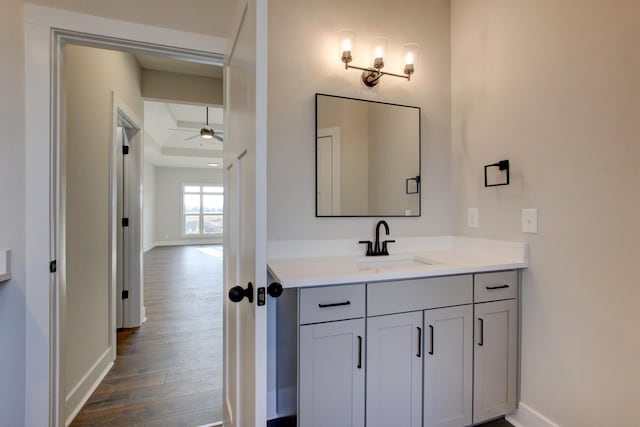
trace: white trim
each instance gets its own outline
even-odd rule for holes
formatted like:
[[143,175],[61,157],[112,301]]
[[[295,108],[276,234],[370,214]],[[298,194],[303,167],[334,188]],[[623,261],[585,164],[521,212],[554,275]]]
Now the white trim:
[[[341,159],[341,127],[329,127],[327,128],[322,128],[317,130],[316,138],[331,137],[332,149],[332,215],[340,215],[341,211]],[[318,183],[316,179],[316,195],[318,190],[317,187]],[[316,163],[316,169],[318,166]]]
[[0,252],[0,283],[10,280],[12,276],[11,273],[11,251],[7,249],[2,249]]
[[26,3],[24,9],[25,23],[45,27],[61,29],[100,36],[117,38],[124,41],[129,40],[155,44],[181,49],[194,50],[216,54],[225,52],[228,43],[226,38],[188,32],[142,24],[106,18]]
[[[110,319],[109,344],[113,349],[113,361],[116,357],[116,329],[121,323],[124,328],[139,327],[142,323],[141,309],[143,302],[143,252],[141,248],[143,224],[143,155],[144,151],[143,122],[135,113],[116,93],[112,91],[112,110],[110,178],[110,268]],[[123,195],[118,191],[118,165],[122,141],[117,140],[118,121],[122,118],[127,124],[127,129],[135,129],[135,135],[127,142],[130,149],[129,161],[123,162],[121,172],[128,178],[123,182],[126,187]],[[117,237],[121,231],[122,245],[120,249],[126,254],[127,258],[122,266],[124,283],[130,284],[128,300],[118,299],[117,268],[118,252]],[[121,219],[118,213],[118,198],[124,196],[121,216],[131,218],[129,227],[125,230],[119,224]],[[117,318],[117,304],[122,304],[121,319]]]
[[194,239],[190,239],[163,241],[155,242],[155,247],[170,246],[187,246],[196,245],[219,244],[223,244],[223,238],[221,234],[219,237],[213,238],[210,237],[206,238]]
[[553,422],[543,415],[528,405],[520,401],[519,407],[515,412],[506,416],[506,420],[516,427],[560,427],[560,425]]
[[111,358],[112,348],[107,348],[101,356],[75,386],[71,392],[65,397],[65,413],[70,413],[65,422],[65,426],[69,426],[73,420],[110,370],[114,364]]
[[57,147],[52,144],[52,132],[57,132],[59,117],[54,117],[51,70],[55,70],[57,56],[53,45],[54,29],[87,34],[87,38],[96,36],[112,38],[113,46],[141,43],[179,58],[184,49],[191,51],[195,59],[197,51],[205,53],[214,61],[227,46],[226,39],[60,10],[28,4],[24,5],[25,32],[25,219],[25,282],[29,284],[25,292],[26,311],[25,358],[25,425],[59,427],[62,423],[60,389],[60,344],[57,338],[60,329],[58,300],[61,289],[57,281],[59,274],[50,274],[47,267],[51,259],[59,256],[57,220],[58,207],[54,204],[53,194],[59,186],[57,168]]

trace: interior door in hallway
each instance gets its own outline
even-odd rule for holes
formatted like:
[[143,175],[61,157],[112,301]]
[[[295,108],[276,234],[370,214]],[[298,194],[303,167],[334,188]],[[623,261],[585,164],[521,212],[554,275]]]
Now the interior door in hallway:
[[225,294],[233,287],[239,286],[246,291],[246,296],[235,304],[225,297],[224,312],[224,340],[225,346],[224,373],[224,425],[236,427],[266,426],[267,360],[266,348],[267,320],[266,304],[258,305],[257,290],[266,286],[266,193],[267,93],[267,2],[248,0],[245,6],[243,17],[239,24],[234,47],[228,58],[226,73],[226,117],[227,129],[225,133],[224,162],[226,173],[225,192],[227,211],[225,215],[225,245],[226,269]]

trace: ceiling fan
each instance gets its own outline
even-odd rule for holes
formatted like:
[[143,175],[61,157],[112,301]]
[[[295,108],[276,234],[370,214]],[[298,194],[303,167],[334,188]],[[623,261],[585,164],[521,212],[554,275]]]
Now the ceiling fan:
[[221,142],[223,142],[223,130],[214,130],[209,124],[209,120],[208,107],[206,107],[206,124],[198,131],[194,129],[171,128],[168,130],[179,131],[196,132],[196,135],[191,136],[185,139],[185,141],[191,140],[199,137],[203,139],[216,139]]

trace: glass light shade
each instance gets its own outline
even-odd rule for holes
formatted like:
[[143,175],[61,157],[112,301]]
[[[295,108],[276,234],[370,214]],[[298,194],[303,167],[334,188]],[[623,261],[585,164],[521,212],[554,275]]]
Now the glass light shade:
[[403,53],[405,64],[405,66],[412,66],[414,70],[417,66],[418,56],[418,45],[414,43],[404,45],[403,49]]
[[376,37],[373,42],[373,54],[375,59],[382,58],[387,54],[388,44],[388,42],[386,38],[380,37]]
[[340,46],[341,52],[350,52],[354,50],[355,46],[356,38],[356,33],[352,30],[347,29],[340,31],[339,36]]

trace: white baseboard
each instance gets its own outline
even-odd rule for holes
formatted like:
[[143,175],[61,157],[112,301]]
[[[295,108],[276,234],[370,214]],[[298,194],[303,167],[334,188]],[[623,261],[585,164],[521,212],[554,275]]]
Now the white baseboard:
[[524,403],[520,402],[519,407],[514,413],[510,414],[505,419],[516,427],[560,427],[559,425],[553,422],[540,413]]
[[214,244],[223,244],[223,237],[215,237],[217,238],[193,239],[171,240],[162,241],[154,242],[154,247],[161,246],[178,246],[191,245]]
[[111,346],[105,350],[105,351],[94,364],[85,374],[75,387],[66,396],[64,405],[65,411],[65,426],[69,426],[75,417],[113,366],[112,353]]
[[141,324],[144,324],[146,321],[147,320],[146,315],[146,306],[143,305],[141,309]]

